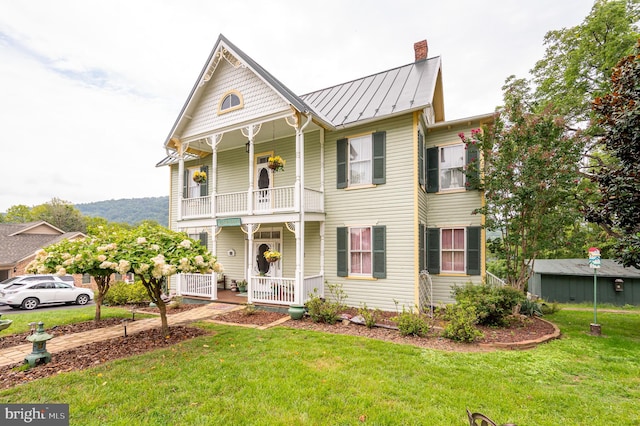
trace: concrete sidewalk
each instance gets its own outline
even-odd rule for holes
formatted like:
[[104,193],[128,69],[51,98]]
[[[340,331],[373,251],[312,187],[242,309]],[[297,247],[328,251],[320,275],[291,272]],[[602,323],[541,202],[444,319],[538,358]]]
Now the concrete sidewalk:
[[[55,337],[47,342],[47,351],[53,354],[79,346],[113,338],[123,336],[123,326],[117,325],[83,332],[59,336],[55,336],[55,331],[49,332]],[[244,308],[245,306],[220,303],[210,303],[198,308],[191,309],[176,314],[166,315],[169,325],[178,325],[208,319],[227,312]],[[24,345],[17,346],[0,350],[0,367],[23,362],[25,357],[32,351],[32,343],[27,341]],[[159,316],[152,318],[127,321],[127,334],[131,334],[148,329],[161,327],[161,320]]]

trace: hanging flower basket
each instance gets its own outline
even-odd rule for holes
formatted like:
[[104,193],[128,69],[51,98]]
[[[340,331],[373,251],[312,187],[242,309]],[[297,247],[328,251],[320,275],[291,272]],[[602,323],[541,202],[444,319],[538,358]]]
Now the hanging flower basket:
[[270,250],[263,252],[263,255],[267,261],[273,263],[273,262],[277,262],[281,257],[281,253],[277,251],[268,251]]
[[279,156],[268,157],[268,167],[273,170],[277,172],[278,171],[283,171],[286,161]]
[[202,171],[197,171],[193,173],[193,181],[199,184],[205,183],[207,179],[207,175],[206,172]]

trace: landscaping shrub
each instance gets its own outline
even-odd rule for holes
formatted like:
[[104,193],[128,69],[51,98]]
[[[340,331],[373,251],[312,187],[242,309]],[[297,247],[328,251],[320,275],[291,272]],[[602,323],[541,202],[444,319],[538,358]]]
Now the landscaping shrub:
[[520,309],[520,313],[529,317],[538,316],[544,316],[542,311],[541,306],[538,302],[525,298],[521,305]]
[[555,301],[551,303],[545,302],[544,301],[540,303],[540,308],[542,313],[546,315],[551,314],[557,312],[561,309],[558,303],[558,302]]
[[508,286],[499,287],[484,285],[476,285],[469,283],[463,286],[454,286],[453,293],[456,301],[465,306],[469,305],[475,307],[476,312],[478,319],[478,323],[483,325],[502,326],[507,324],[507,317],[513,313],[513,308],[517,305],[523,303],[526,298],[522,292],[512,287]]
[[[402,312],[395,317],[399,331],[403,336],[407,336],[411,335],[419,337],[423,337],[427,335],[430,329],[430,325],[428,317],[417,310],[414,311],[408,310],[403,306]],[[397,301],[396,303],[396,311],[397,309]]]
[[113,305],[140,304],[148,302],[150,298],[146,290],[141,281],[137,281],[131,284],[122,281],[118,281],[111,285],[109,290],[105,296],[104,303],[108,305]]
[[365,302],[358,310],[358,314],[363,317],[365,322],[365,326],[369,328],[373,328],[377,323],[381,315],[381,311],[377,308],[373,310],[368,309]]
[[472,342],[479,338],[483,337],[483,333],[475,327],[478,321],[476,309],[474,306],[460,303],[453,305],[448,305],[445,314],[445,318],[449,321],[442,332],[443,337],[462,342]]
[[343,302],[347,297],[340,284],[329,284],[328,286],[332,301],[322,298],[317,294],[317,290],[311,295],[309,300],[304,304],[310,317],[315,322],[320,322],[330,324],[335,324],[339,318],[339,313],[345,309],[346,307]]

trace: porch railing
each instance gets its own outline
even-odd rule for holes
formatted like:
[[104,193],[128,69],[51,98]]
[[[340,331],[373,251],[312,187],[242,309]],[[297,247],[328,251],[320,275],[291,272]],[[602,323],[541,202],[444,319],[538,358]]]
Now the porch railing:
[[217,276],[214,272],[213,274],[179,274],[177,280],[177,294],[184,296],[196,296],[209,298],[213,300],[217,299]]
[[[297,303],[295,282],[294,278],[254,276],[251,280],[249,291],[250,301],[253,302],[285,305],[289,305]],[[317,275],[305,278],[301,289],[302,293],[301,303],[305,303],[317,288],[316,294],[322,297],[324,296],[323,283],[323,275]]]
[[488,271],[486,273],[486,284],[490,286],[501,287],[506,285],[505,281],[493,274]]

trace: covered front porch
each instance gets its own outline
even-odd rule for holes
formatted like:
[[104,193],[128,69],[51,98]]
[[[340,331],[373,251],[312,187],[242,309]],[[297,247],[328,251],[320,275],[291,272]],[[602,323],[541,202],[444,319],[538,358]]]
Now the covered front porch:
[[[251,275],[247,281],[246,303],[259,303],[288,306],[294,304],[304,304],[313,293],[323,297],[323,288],[324,278],[321,274],[305,277],[300,285],[296,285],[296,278],[278,277],[270,277],[258,275]],[[225,290],[218,288],[218,274],[177,274],[176,294],[180,296],[189,296],[212,300],[219,300],[219,292]],[[237,292],[236,296],[243,295]]]

